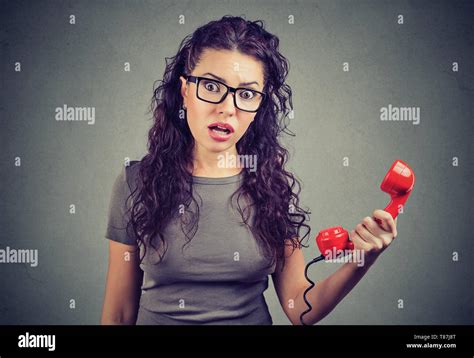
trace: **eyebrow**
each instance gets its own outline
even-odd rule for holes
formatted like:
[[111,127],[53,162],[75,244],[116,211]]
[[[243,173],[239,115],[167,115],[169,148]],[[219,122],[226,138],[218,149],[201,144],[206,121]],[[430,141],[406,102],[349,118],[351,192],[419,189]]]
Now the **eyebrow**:
[[[218,80],[226,84],[227,84],[226,80],[214,74],[207,72],[208,73],[204,73],[202,76],[208,75],[212,76]],[[250,85],[255,84],[259,85],[258,82],[254,81],[252,82],[248,82],[240,83],[239,86],[246,86]]]

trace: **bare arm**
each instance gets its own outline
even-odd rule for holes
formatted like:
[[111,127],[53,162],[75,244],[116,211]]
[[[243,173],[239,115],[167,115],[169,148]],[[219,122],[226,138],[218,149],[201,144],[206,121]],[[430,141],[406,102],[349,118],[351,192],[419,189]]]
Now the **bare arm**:
[[137,246],[127,245],[109,239],[109,261],[104,300],[101,319],[101,325],[135,325],[138,311],[141,290],[141,286],[143,278],[143,272],[139,266],[139,254]]
[[[315,324],[329,314],[337,305],[355,286],[373,264],[378,256],[386,249],[397,234],[396,223],[387,211],[375,210],[373,216],[381,220],[382,224],[377,224],[372,217],[365,217],[350,234],[355,249],[360,250],[365,258],[365,266],[359,266],[357,262],[350,262],[345,264],[334,273],[323,280],[315,282],[315,286],[307,293],[306,298],[312,306],[312,310],[304,315],[304,323],[308,325]],[[272,276],[278,297],[284,311],[293,325],[300,325],[300,314],[309,308],[303,298],[304,291],[310,286],[305,277],[304,272],[306,266],[301,248],[293,249],[288,245],[285,251],[286,261],[283,271],[277,269]]]
[[[358,267],[356,263],[346,263],[332,274],[323,280],[315,283],[315,286],[307,293],[306,298],[310,303],[312,307],[311,311],[304,315],[304,323],[308,325],[312,325],[326,317],[353,288],[365,274],[368,270],[369,266]],[[303,298],[304,292],[310,283],[303,287],[297,295],[295,301],[295,307],[292,318],[293,324],[301,325],[300,314],[309,308]]]
[[[346,263],[334,273],[323,280],[315,282],[315,286],[307,293],[306,298],[311,304],[312,310],[304,316],[304,322],[309,325],[317,322],[322,319],[332,311],[337,305],[358,282],[368,270],[368,266],[358,267],[356,263]],[[300,325],[300,314],[309,308],[303,298],[303,293],[310,284],[305,278],[304,274],[305,264],[304,258],[301,248],[296,248],[293,252],[286,260],[285,267],[282,272],[277,271],[272,275],[275,288],[283,310],[293,325]],[[290,246],[287,250],[287,256],[292,250]]]

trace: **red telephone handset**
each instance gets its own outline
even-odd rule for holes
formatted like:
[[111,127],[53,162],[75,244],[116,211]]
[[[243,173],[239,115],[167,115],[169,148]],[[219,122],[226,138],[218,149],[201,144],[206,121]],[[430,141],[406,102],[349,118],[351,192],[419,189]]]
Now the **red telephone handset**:
[[[384,210],[390,213],[395,220],[399,212],[399,208],[404,205],[412,191],[415,183],[415,176],[413,171],[406,163],[401,160],[396,160],[391,166],[384,178],[380,187],[382,191],[389,193],[391,197],[391,201]],[[325,229],[320,231],[316,238],[317,245],[323,257],[328,250],[350,250],[354,249],[353,243],[349,240],[349,233],[343,228],[339,226]],[[380,222],[377,218],[376,222]]]
[[[400,206],[403,207],[413,189],[415,182],[415,176],[413,171],[406,163],[401,160],[396,160],[391,166],[384,178],[380,187],[382,191],[389,193],[391,197],[391,201],[384,210],[390,213],[394,220],[398,215]],[[309,301],[307,300],[306,295],[314,286],[314,282],[309,279],[308,274],[308,269],[311,264],[325,259],[328,252],[332,254],[342,251],[348,250],[350,251],[354,249],[354,245],[349,239],[348,231],[340,226],[325,229],[319,232],[316,238],[316,242],[321,255],[307,264],[305,270],[305,276],[310,285],[305,291],[303,295],[304,300],[308,306],[307,310],[301,313],[300,318],[301,323],[305,325],[303,318],[305,314],[311,311],[312,307]],[[380,223],[378,219],[375,220]]]

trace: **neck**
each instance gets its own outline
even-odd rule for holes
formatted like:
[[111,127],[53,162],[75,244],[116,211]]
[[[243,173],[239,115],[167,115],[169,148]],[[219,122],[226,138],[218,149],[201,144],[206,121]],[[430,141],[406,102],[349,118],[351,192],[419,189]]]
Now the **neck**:
[[201,147],[197,144],[194,148],[193,155],[193,167],[192,176],[215,177],[226,177],[235,175],[241,172],[241,167],[227,167],[226,165],[222,165],[222,158],[229,156],[234,156],[237,158],[238,153],[235,145],[225,151],[219,152],[210,152]]

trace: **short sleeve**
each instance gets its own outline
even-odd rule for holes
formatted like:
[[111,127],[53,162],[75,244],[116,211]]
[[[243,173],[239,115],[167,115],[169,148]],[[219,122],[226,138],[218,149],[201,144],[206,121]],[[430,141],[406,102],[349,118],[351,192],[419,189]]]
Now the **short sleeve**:
[[108,209],[107,227],[106,229],[105,238],[125,244],[130,245],[137,245],[136,236],[130,233],[131,231],[131,225],[128,231],[127,229],[127,225],[130,219],[130,205],[131,201],[129,197],[131,193],[130,187],[127,181],[127,167],[124,166],[114,181]]

